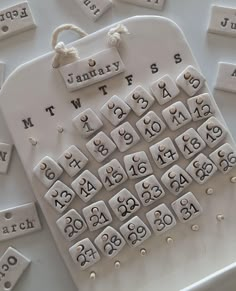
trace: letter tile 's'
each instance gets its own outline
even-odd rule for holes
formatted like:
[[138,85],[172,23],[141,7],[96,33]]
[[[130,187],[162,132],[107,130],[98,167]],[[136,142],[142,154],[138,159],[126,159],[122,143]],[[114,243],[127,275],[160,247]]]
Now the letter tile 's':
[[155,100],[143,87],[139,86],[138,86],[125,98],[125,102],[127,103],[137,116],[141,116],[143,114],[151,107]]
[[84,202],[87,202],[93,198],[102,188],[102,184],[96,176],[92,174],[89,170],[85,170],[80,176],[73,181],[71,185],[73,189]]
[[110,258],[112,258],[114,257],[122,250],[126,243],[124,239],[119,232],[112,227],[110,226],[108,226],[98,235],[94,241],[96,245],[104,255]]
[[179,88],[176,85],[174,81],[169,75],[166,75],[156,81],[151,85],[151,89],[153,93],[160,105],[164,105],[166,103],[170,101],[177,96],[180,92]]
[[82,240],[73,245],[69,250],[71,256],[75,264],[78,265],[81,270],[84,270],[90,267],[96,263],[100,260],[100,256],[96,248],[89,238],[86,238]]
[[102,121],[100,119],[92,109],[88,108],[73,119],[72,121],[74,125],[81,135],[85,137],[89,137],[90,136],[100,129],[103,125]]
[[12,145],[4,143],[0,143],[0,174],[6,174],[8,170],[9,164],[11,159],[12,149]]
[[214,151],[214,152],[209,155],[210,159],[212,160],[219,170],[220,171],[224,174],[226,174],[232,170],[236,165],[236,150],[230,144],[226,143],[225,143]]
[[59,157],[58,161],[59,163],[64,169],[70,177],[74,177],[76,175],[84,168],[88,161],[88,159],[76,146],[72,145]]
[[205,77],[198,71],[193,67],[192,66],[188,66],[178,77],[176,81],[178,86],[189,96],[193,96],[204,86],[205,82]]

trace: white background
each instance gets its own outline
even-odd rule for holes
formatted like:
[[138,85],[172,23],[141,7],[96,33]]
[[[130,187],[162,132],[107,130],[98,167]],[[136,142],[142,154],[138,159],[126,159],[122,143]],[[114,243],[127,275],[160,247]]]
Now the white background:
[[[167,0],[163,12],[138,7],[113,0],[114,6],[94,24],[90,19],[79,10],[76,0],[29,0],[30,5],[37,24],[37,28],[0,42],[0,60],[7,64],[6,72],[7,76],[19,65],[51,50],[50,41],[52,31],[57,26],[64,23],[72,23],[80,26],[89,33],[93,32],[105,26],[131,16],[149,14],[163,15],[175,21],[183,30],[202,70],[208,81],[211,90],[213,90],[216,77],[217,65],[218,61],[224,61],[236,63],[236,39],[217,35],[207,34],[206,30],[208,25],[211,4],[231,5],[236,7],[235,0],[214,1],[210,0]],[[44,219],[42,217],[43,231],[0,244],[0,256],[9,245],[15,247],[32,260],[32,263],[15,288],[16,291],[40,291],[44,290],[53,291],[75,291],[76,289],[56,249]],[[16,151],[14,152],[8,175],[0,175],[0,208],[3,209],[35,200],[34,196],[25,176]],[[234,124],[235,117],[236,95],[215,91],[214,96],[235,138],[236,136],[236,128]],[[10,137],[0,115],[0,141],[11,142]],[[20,2],[15,0],[1,0],[0,9]],[[62,36],[65,42],[75,40],[77,36],[68,33]],[[191,284],[186,277],[186,285]],[[201,279],[196,273],[196,280]]]

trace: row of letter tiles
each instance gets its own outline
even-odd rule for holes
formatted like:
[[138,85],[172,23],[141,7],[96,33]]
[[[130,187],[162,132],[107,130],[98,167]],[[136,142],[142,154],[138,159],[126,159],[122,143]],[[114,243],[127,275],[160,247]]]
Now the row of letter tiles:
[[[122,250],[126,243],[133,248],[140,245],[151,236],[151,232],[147,225],[136,215],[120,227],[121,234],[111,226],[107,226],[94,240],[95,246],[91,240],[87,238],[83,239],[70,247],[69,251],[74,262],[78,265],[80,269],[84,270],[91,266],[100,260],[100,256],[97,247],[105,257],[113,258]],[[173,214],[165,204],[161,204],[146,213],[147,219],[153,231],[156,235],[160,235],[174,227],[176,224],[176,220]],[[203,211],[201,206],[195,197],[190,191],[172,203],[171,206],[179,220],[183,223],[190,221],[200,215]],[[63,224],[61,229],[66,233],[68,229],[72,230],[67,235],[69,237],[74,229],[71,224],[73,219],[68,215],[69,221],[68,225]],[[78,217],[77,225],[78,229],[82,227],[82,220]]]

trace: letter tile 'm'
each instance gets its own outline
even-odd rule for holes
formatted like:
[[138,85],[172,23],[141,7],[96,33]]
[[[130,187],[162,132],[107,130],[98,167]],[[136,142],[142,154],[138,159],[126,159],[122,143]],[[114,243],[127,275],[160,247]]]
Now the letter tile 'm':
[[166,75],[164,76],[153,83],[152,82],[151,89],[152,91],[154,96],[155,96],[160,105],[162,105],[168,102],[177,96],[180,92],[179,88],[176,85],[174,81],[169,75]]
[[119,232],[112,227],[108,226],[98,235],[94,241],[96,245],[104,255],[110,258],[112,258],[114,257],[122,250],[126,243],[124,239]]
[[124,156],[124,160],[125,166],[126,171],[130,179],[135,179],[147,176],[153,173],[153,170],[149,160],[145,152],[143,151],[139,152]]
[[112,4],[111,0],[86,0],[80,1],[82,0],[76,0],[76,1],[84,13],[90,18],[94,21],[95,21],[103,14],[112,6]]
[[196,121],[208,118],[212,116],[215,112],[215,107],[212,102],[210,97],[209,94],[205,93],[207,94],[202,94],[195,97],[189,98],[187,101],[190,113],[191,113],[193,121]]
[[137,216],[135,216],[127,222],[120,227],[120,231],[125,239],[129,246],[133,248],[138,246],[141,244],[151,236],[151,232],[145,223]]
[[120,98],[116,96],[113,96],[105,103],[101,109],[101,113],[110,121],[112,125],[116,126],[120,123],[127,117],[131,110],[129,106]]
[[31,261],[20,253],[20,252],[15,249],[11,247],[8,247],[8,248],[0,259],[1,275],[0,286],[0,290],[5,291],[12,291],[15,286],[17,282],[23,274],[26,269],[29,265]]
[[106,226],[112,222],[112,217],[104,201],[98,201],[84,208],[83,209],[83,214],[86,221],[89,229],[90,231],[94,231]]
[[178,129],[187,124],[192,120],[191,116],[184,104],[182,102],[178,101],[165,109],[162,111],[162,114],[167,124],[172,131],[178,130]]
[[158,167],[159,168],[161,169],[164,168],[173,163],[179,159],[179,155],[171,139],[171,138],[168,137],[150,147],[150,151],[154,161]]
[[210,148],[213,148],[214,147],[224,139],[227,133],[227,131],[225,127],[221,124],[221,122],[214,117],[211,117],[200,126],[197,130],[200,135],[202,138]]
[[73,189],[84,202],[87,202],[93,198],[102,188],[102,184],[96,176],[92,174],[89,170],[85,170],[80,176],[73,181],[71,185]]
[[88,108],[73,119],[72,121],[74,125],[81,135],[85,137],[89,137],[90,136],[100,129],[103,125],[102,121],[100,119],[92,109]]
[[89,238],[86,238],[78,242],[69,249],[70,254],[75,264],[77,264],[81,270],[84,270],[90,267],[96,263],[100,260],[100,256],[96,248]]
[[122,166],[121,165],[118,160],[114,159],[108,163],[98,169],[98,173],[102,182],[104,186],[107,191],[110,191],[114,189],[118,186],[125,182],[128,178],[126,173]]
[[159,136],[166,128],[166,126],[164,122],[159,118],[155,112],[151,111],[150,111],[142,118],[136,123],[136,125],[144,139],[148,142],[151,142]]
[[198,133],[197,133],[195,129],[191,128],[190,128],[182,134],[175,139],[175,141],[181,152],[186,159],[192,158],[194,156],[198,153],[202,151],[206,146],[205,142],[203,140]]
[[6,174],[8,170],[9,164],[11,159],[12,149],[12,145],[4,143],[0,143],[0,174]]
[[84,168],[88,161],[88,159],[76,146],[72,145],[59,157],[58,161],[59,163],[64,169],[70,177],[74,177],[76,175]]
[[96,136],[91,139],[86,145],[87,149],[96,160],[96,161],[101,162],[105,160],[108,157],[115,151],[116,147],[116,146],[110,138],[103,132],[99,132]]
[[71,203],[73,200],[75,196],[75,193],[66,185],[60,181],[57,181],[48,191],[45,195],[45,198],[48,202],[54,209],[60,213],[64,212]]
[[125,101],[132,109],[137,116],[141,116],[143,114],[151,107],[155,100],[143,87],[139,86],[137,86],[125,99]]
[[125,188],[124,188],[109,200],[109,204],[111,208],[120,221],[123,221],[129,217],[139,209],[140,209],[140,204],[139,202],[130,191]]
[[126,151],[135,145],[139,142],[140,138],[134,129],[129,122],[126,122],[124,123],[118,127],[117,127],[111,132],[111,136],[113,140],[117,146],[120,152],[124,152]]
[[135,188],[140,200],[144,206],[148,206],[165,196],[165,192],[161,185],[154,175],[152,175],[135,184]]
[[74,209],[72,209],[68,211],[68,212],[58,219],[56,223],[62,234],[66,240],[71,241],[78,238],[87,228],[87,226],[84,220],[80,214]]
[[199,216],[202,212],[203,211],[201,206],[193,194],[194,193],[189,192],[187,193],[175,201],[171,204],[174,211],[180,221],[180,222],[184,223],[192,220]]
[[193,96],[204,86],[205,82],[205,77],[198,71],[193,67],[192,66],[188,66],[177,78],[176,82],[179,87],[188,95],[192,97]]
[[58,178],[62,175],[63,171],[61,167],[51,158],[47,156],[45,156],[36,166],[33,170],[35,176],[48,188],[50,188]]
[[210,159],[205,156],[205,155],[201,153],[190,163],[186,169],[186,170],[197,183],[202,184],[203,184],[209,180],[214,174],[217,170],[217,168]]
[[160,235],[165,232],[166,232],[172,228],[176,225],[176,221],[174,216],[167,206],[165,204],[161,204],[150,211],[146,214],[147,219],[155,234]]
[[163,183],[168,190],[175,195],[178,195],[192,183],[192,180],[188,173],[179,166],[177,165],[175,165],[171,168],[166,172],[165,172],[161,178],[162,183]]
[[229,144],[227,143],[218,148],[212,153],[209,156],[210,158],[221,172],[224,174],[226,174],[232,170],[236,165],[236,150]]

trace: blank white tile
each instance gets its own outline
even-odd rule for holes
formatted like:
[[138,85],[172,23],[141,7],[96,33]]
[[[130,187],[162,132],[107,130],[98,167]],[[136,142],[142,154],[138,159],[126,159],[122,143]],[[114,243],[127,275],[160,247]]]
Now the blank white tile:
[[[215,87],[217,89],[234,93],[236,93],[236,64],[231,63],[227,63],[219,62],[218,65],[218,69],[216,82]],[[235,32],[236,34],[236,29]]]
[[76,0],[76,1],[80,8],[88,17],[94,21],[95,21],[100,17],[110,8],[111,8],[112,4],[111,0],[98,0],[86,1]]
[[154,175],[150,175],[152,176],[147,177],[141,181],[135,184],[135,188],[140,200],[144,206],[148,206],[160,199],[164,197],[165,193],[165,192],[161,185],[157,179]]
[[147,142],[151,142],[155,139],[162,134],[162,133],[166,128],[166,126],[164,122],[159,118],[155,112],[151,111],[149,111],[146,115],[137,121],[136,125],[141,134],[145,140]]
[[201,153],[187,166],[186,170],[197,183],[202,184],[206,183],[214,174],[217,170],[217,168],[211,160],[203,154]]
[[234,147],[227,143],[225,143],[209,155],[210,158],[214,163],[219,170],[224,174],[226,174],[232,170],[236,165],[236,151]]
[[85,202],[87,202],[91,200],[102,188],[102,184],[96,176],[92,174],[89,170],[85,170],[84,172],[71,183],[72,188],[81,199]]
[[85,137],[88,137],[92,135],[97,131],[103,126],[103,124],[99,117],[96,114],[91,108],[88,108],[73,119],[72,121],[74,125],[80,134]]
[[167,206],[165,204],[161,204],[148,212],[146,215],[148,221],[153,230],[156,235],[160,235],[164,233],[173,228],[176,224],[176,220],[174,216]]
[[155,100],[142,86],[138,86],[125,98],[125,102],[127,103],[137,116],[140,116],[146,112],[153,104]]
[[81,270],[85,270],[90,267],[92,266],[100,260],[100,256],[96,248],[89,238],[85,238],[77,243],[70,247],[69,252],[74,262]]
[[167,74],[168,75],[165,75],[153,83],[152,82],[151,89],[153,94],[157,100],[160,105],[164,105],[166,103],[170,101],[177,96],[180,92],[179,88],[176,85],[175,81]]
[[150,151],[154,161],[158,167],[159,168],[161,169],[166,167],[175,162],[179,159],[179,155],[171,139],[171,138],[168,137],[155,144],[150,147]]
[[172,203],[171,205],[180,222],[184,223],[192,220],[199,216],[203,211],[202,207],[201,206],[198,201],[193,194],[194,193],[188,192]]
[[179,102],[174,103],[162,111],[163,118],[164,118],[167,124],[172,131],[175,131],[187,124],[192,120],[191,116],[189,112],[185,106],[182,102],[178,101]]
[[213,148],[224,139],[227,134],[227,131],[223,124],[217,119],[215,117],[211,117],[200,126],[197,130],[200,135],[202,138],[210,148]]
[[134,248],[140,245],[151,236],[151,232],[145,223],[137,216],[135,216],[127,222],[120,227],[120,231],[123,236],[130,247]]
[[101,162],[102,162],[107,158],[116,150],[116,146],[112,140],[103,132],[99,132],[96,136],[91,139],[86,145],[87,148],[96,161]]
[[62,175],[63,171],[63,170],[53,159],[48,156],[46,156],[34,167],[33,171],[34,175],[43,183],[45,187],[50,188],[58,178]]
[[129,106],[120,98],[116,96],[112,96],[102,107],[100,111],[105,117],[112,125],[116,126],[120,123],[127,117],[131,110]]
[[140,209],[140,203],[134,196],[130,191],[125,188],[124,188],[115,195],[109,200],[109,204],[111,208],[117,217],[120,221],[123,221],[128,218],[134,213]]
[[145,152],[143,151],[134,153],[124,156],[124,162],[126,171],[130,179],[135,179],[147,176],[153,173],[153,170],[149,160]]
[[84,220],[80,214],[74,209],[71,209],[65,214],[56,221],[56,223],[62,234],[66,240],[71,241],[78,238],[87,228],[87,226]]
[[71,203],[75,197],[75,193],[67,185],[60,181],[57,181],[48,191],[45,195],[45,198],[47,201],[52,207],[54,209],[60,213],[64,212]]
[[8,170],[10,161],[11,161],[12,149],[12,145],[4,143],[0,143],[0,174],[6,174]]
[[98,173],[101,180],[104,186],[107,191],[110,191],[114,189],[126,181],[128,178],[126,173],[119,161],[115,159],[113,159],[108,163],[98,169]]
[[128,121],[124,123],[114,129],[110,134],[112,138],[120,152],[124,152],[136,145],[140,140],[140,138],[135,130]]
[[177,195],[178,195],[184,190],[192,183],[192,179],[188,173],[178,165],[175,165],[172,167],[162,175],[161,180],[162,182],[165,186],[172,194]]
[[211,117],[215,112],[215,105],[213,105],[213,104],[210,97],[208,93],[206,93],[188,99],[187,101],[188,105],[193,121],[197,121]]
[[59,163],[64,169],[70,177],[73,177],[79,173],[86,165],[88,161],[88,159],[76,146],[72,145],[65,151],[63,153],[59,158],[58,161]]
[[193,96],[204,86],[205,82],[205,77],[196,69],[192,66],[188,66],[177,78],[176,81],[177,85],[189,96],[191,97]]
[[112,258],[114,257],[122,250],[126,243],[124,239],[121,235],[117,230],[110,226],[108,226],[96,237],[94,241],[99,250],[107,257]]

